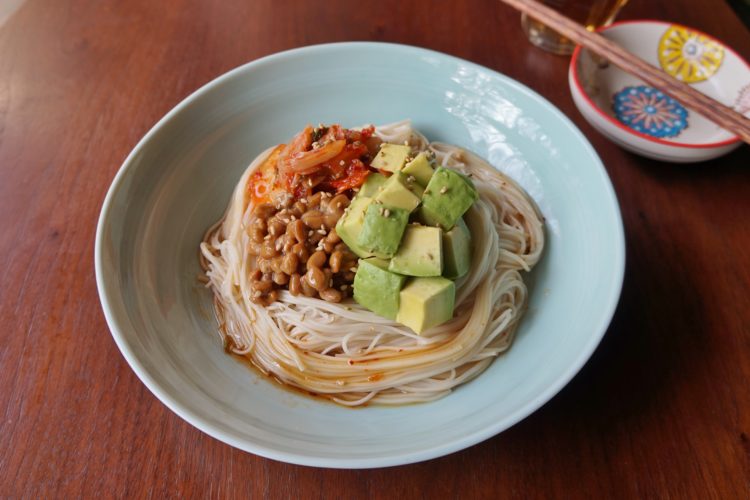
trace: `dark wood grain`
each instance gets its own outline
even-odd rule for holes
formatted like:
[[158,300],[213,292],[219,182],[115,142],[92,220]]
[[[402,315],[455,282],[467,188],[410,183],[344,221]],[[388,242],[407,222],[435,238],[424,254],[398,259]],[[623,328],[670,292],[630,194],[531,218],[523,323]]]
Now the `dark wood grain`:
[[[544,53],[525,42],[517,13],[496,1],[412,2],[161,0],[28,0],[0,26],[0,250],[3,260],[0,299],[0,497],[209,497],[396,498],[400,497],[477,498],[747,498],[750,494],[750,389],[750,156],[746,145],[726,157],[699,165],[669,165],[640,158],[615,147],[586,124],[574,107],[566,84],[567,59]],[[124,157],[153,123],[188,94],[217,75],[254,58],[297,46],[343,40],[382,40],[424,46],[463,57],[502,72],[534,88],[557,105],[581,127],[603,159],[619,196],[627,235],[627,272],[620,307],[600,348],[574,381],[539,411],[505,433],[462,452],[424,463],[381,470],[337,471],[282,464],[232,449],[189,426],[155,399],[130,370],[114,344],[103,318],[95,289],[93,250],[95,225],[105,192]],[[750,54],[750,35],[724,2],[631,0],[621,17],[669,19],[718,36],[747,58]]]

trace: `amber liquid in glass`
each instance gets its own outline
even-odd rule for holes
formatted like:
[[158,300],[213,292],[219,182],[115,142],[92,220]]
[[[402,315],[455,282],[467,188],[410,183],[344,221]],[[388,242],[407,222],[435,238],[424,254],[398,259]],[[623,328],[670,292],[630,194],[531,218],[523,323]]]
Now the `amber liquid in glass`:
[[[610,24],[627,0],[541,0],[544,4],[553,8],[569,18],[582,24],[591,31]],[[522,26],[530,41],[541,48],[559,54],[570,54],[575,46],[573,42],[540,22],[528,17],[523,13],[522,18]]]

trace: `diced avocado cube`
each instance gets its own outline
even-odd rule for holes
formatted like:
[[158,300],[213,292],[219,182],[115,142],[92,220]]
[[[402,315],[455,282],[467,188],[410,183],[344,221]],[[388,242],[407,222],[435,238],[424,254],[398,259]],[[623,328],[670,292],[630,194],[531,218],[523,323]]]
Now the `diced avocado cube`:
[[360,189],[357,196],[363,196],[372,198],[377,192],[380,187],[387,179],[383,174],[378,173],[370,172],[367,177]]
[[384,270],[388,270],[390,261],[390,259],[384,259],[376,257],[370,257],[365,259],[366,262],[370,264],[374,265]]
[[407,182],[406,184],[407,188],[419,198],[421,204],[421,199],[423,195],[424,191],[424,189],[419,183],[415,182],[410,182],[408,179],[408,175],[407,178]]
[[353,296],[356,302],[379,315],[392,320],[396,319],[399,309],[399,293],[407,277],[387,271],[372,263],[369,259],[359,261],[353,284],[354,291]]
[[440,277],[420,277],[411,279],[403,288],[400,293],[400,303],[396,320],[410,328],[418,334],[429,328],[444,323],[452,318],[455,298],[455,286],[453,281]]
[[367,252],[382,258],[391,258],[398,249],[405,228],[408,222],[409,212],[403,209],[386,207],[374,202],[369,204],[365,213],[364,222],[362,229],[357,239],[357,244]]
[[470,180],[453,170],[442,167],[438,167],[426,187],[422,199],[422,206],[420,210],[420,218],[426,225],[438,225],[446,231],[450,230],[456,222],[471,206],[478,198],[478,193]]
[[406,145],[401,145],[384,143],[375,157],[372,161],[370,165],[372,168],[394,172],[401,170],[407,159],[411,153],[411,148]]
[[441,275],[443,266],[442,237],[442,232],[441,228],[418,225],[408,225],[405,231],[399,249],[390,262],[389,270],[403,275],[428,277]]
[[406,164],[402,170],[403,173],[408,176],[413,176],[418,183],[423,187],[427,186],[434,172],[426,153],[420,152],[412,161]]
[[388,208],[400,208],[411,212],[419,205],[421,198],[417,193],[422,194],[423,190],[415,183],[408,183],[405,175],[400,172],[396,172],[387,179],[375,196],[374,200],[381,203]]
[[365,214],[367,207],[371,204],[372,199],[364,196],[358,195],[352,201],[350,205],[336,224],[336,232],[343,241],[354,253],[360,257],[369,257],[374,254],[368,252],[357,243],[358,238],[364,225]]
[[444,269],[443,276],[450,279],[455,279],[463,276],[469,271],[471,262],[471,234],[463,219],[459,218],[455,226],[450,231],[442,233],[442,241]]

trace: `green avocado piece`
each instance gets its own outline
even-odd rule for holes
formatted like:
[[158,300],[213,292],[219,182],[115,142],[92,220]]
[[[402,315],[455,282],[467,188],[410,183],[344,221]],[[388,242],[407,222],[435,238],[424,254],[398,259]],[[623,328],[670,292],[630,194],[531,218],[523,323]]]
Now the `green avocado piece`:
[[452,318],[455,298],[455,287],[454,282],[442,277],[418,277],[410,280],[403,288],[400,293],[400,301],[396,320],[410,328],[418,334],[431,327],[444,323]]
[[455,226],[449,231],[442,234],[442,242],[444,269],[443,276],[450,279],[455,279],[463,276],[470,270],[472,252],[471,251],[471,235],[469,230],[463,219],[459,218]]
[[421,276],[425,277],[441,275],[443,266],[442,237],[442,229],[414,224],[407,226],[398,251],[390,261],[389,270],[401,274],[412,276]]
[[406,164],[402,170],[403,173],[408,176],[413,176],[418,183],[423,187],[427,186],[434,172],[426,153],[420,152],[412,161]]
[[387,271],[370,261],[373,259],[359,260],[353,284],[354,291],[353,296],[356,302],[379,315],[389,319],[395,320],[399,310],[399,293],[407,277]]
[[369,204],[366,210],[362,229],[357,239],[357,244],[367,252],[382,258],[390,258],[398,249],[405,228],[408,222],[409,211],[397,208],[389,208],[374,202]]
[[367,208],[372,202],[371,198],[359,195],[352,200],[350,205],[336,224],[336,232],[345,244],[359,257],[370,257],[374,254],[368,252],[357,243],[357,239],[361,232],[364,224],[365,214]]
[[371,168],[395,172],[400,171],[411,153],[411,148],[406,145],[401,145],[384,143],[375,157],[370,164]]
[[407,176],[400,172],[396,172],[388,178],[375,195],[374,200],[381,203],[388,208],[400,208],[412,212],[420,203],[423,190],[418,184],[407,182]]
[[370,257],[365,259],[366,262],[370,264],[374,265],[384,270],[388,270],[390,261],[390,259],[384,259],[376,257]]
[[478,193],[471,180],[455,171],[442,167],[438,167],[427,186],[422,197],[422,206],[420,210],[420,218],[427,225],[438,225],[446,231],[450,230],[456,222],[471,206],[478,198]]
[[357,196],[363,196],[372,198],[387,179],[385,176],[379,173],[372,172],[368,174],[368,175],[365,181],[358,192]]

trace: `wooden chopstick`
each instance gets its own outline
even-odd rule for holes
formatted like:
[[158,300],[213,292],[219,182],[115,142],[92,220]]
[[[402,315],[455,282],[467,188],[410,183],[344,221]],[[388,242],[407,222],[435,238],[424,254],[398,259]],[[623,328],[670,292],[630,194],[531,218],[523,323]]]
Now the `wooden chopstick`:
[[750,144],[750,120],[731,108],[694,89],[689,85],[674,78],[596,32],[590,32],[583,26],[535,0],[500,0],[548,26],[576,43],[605,58],[623,70],[641,79],[650,85],[664,92],[723,128],[737,135],[745,142]]

